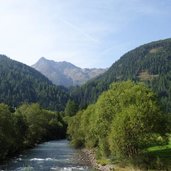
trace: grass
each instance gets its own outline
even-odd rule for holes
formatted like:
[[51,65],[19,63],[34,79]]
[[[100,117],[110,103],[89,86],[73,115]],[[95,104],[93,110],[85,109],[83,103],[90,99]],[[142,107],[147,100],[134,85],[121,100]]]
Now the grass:
[[159,48],[154,48],[149,51],[151,53],[156,53],[162,50],[164,48],[161,47],[157,47]]
[[148,148],[148,152],[158,154],[156,155],[160,155],[164,157],[164,156],[169,157],[171,158],[171,155],[166,155],[171,153],[171,144],[167,144],[169,145],[160,146],[156,146]]
[[148,74],[150,73],[147,71],[141,71],[143,72],[139,73],[139,76],[138,76],[141,81],[152,80],[157,77],[159,76],[157,75]]
[[[171,137],[170,140],[168,144],[167,145],[155,146],[151,147],[145,150],[147,151],[138,157],[131,160],[125,161],[121,161],[121,163],[125,163],[126,169],[130,168],[130,169],[134,170],[132,168],[136,168],[135,170],[164,170],[171,171]],[[118,167],[121,168],[125,168],[123,167]]]
[[152,160],[154,160],[154,165],[155,163],[157,167],[157,164],[159,168],[161,165],[161,169],[163,166],[171,169],[171,138],[170,141],[167,145],[159,146],[155,146],[148,148],[146,154],[149,155]]
[[104,159],[101,159],[97,160],[97,163],[103,166],[108,165],[106,164],[111,164],[111,163],[110,159],[102,158]]
[[124,160],[110,159],[102,158],[97,160],[97,163],[102,165],[103,166],[110,164],[112,164],[115,166],[115,170],[118,171],[131,171],[150,170],[160,170],[171,171],[171,137],[170,140],[168,144],[167,145],[155,146],[149,148],[141,155],[136,158],[130,160],[122,159]]
[[147,149],[147,152],[151,154],[155,154],[154,155],[159,157],[162,158],[170,159],[171,162],[171,137],[170,140],[168,144],[166,145],[161,146],[157,146],[151,147]]

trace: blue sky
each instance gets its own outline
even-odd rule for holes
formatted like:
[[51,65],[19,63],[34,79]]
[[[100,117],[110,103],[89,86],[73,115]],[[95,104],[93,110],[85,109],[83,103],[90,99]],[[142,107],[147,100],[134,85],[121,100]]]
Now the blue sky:
[[41,56],[57,61],[67,61],[81,67],[103,67],[101,68],[109,67],[125,53],[130,50],[142,44],[157,40],[171,37],[171,0],[0,0],[0,54],[5,54],[11,58],[22,62],[29,65],[34,64]]

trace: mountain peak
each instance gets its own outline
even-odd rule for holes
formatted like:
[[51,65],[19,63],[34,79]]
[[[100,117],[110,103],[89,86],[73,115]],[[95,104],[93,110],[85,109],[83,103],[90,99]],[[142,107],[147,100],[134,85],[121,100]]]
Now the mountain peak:
[[44,57],[42,57],[39,59],[39,61],[44,60],[48,60]]
[[39,63],[44,62],[48,62],[50,60],[46,59],[48,58],[42,57],[36,62]]
[[71,63],[66,61],[62,61],[58,62],[51,60],[46,59],[45,57],[42,57],[38,60],[39,61],[32,66],[34,68],[43,74],[56,85],[62,85],[66,87],[78,85],[82,85],[83,84],[89,80],[105,72],[107,70],[105,69],[83,69],[79,67],[78,67]]

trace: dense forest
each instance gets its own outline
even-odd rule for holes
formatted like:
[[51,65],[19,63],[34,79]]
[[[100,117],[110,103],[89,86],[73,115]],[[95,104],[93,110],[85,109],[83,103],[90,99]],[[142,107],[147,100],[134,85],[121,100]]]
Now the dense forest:
[[0,161],[4,160],[5,159],[9,156],[13,155],[25,149],[26,148],[35,146],[35,144],[48,140],[65,138],[66,130],[66,124],[63,119],[62,113],[49,111],[41,108],[39,104],[24,104],[17,108],[16,111],[12,111],[10,107],[6,105],[1,103],[0,106],[0,157]]
[[0,55],[0,102],[3,103],[10,105],[12,107],[16,107],[20,105],[25,102],[32,103],[38,102],[42,107],[53,110],[59,111],[63,111],[67,102],[69,98],[69,94],[67,89],[63,87],[54,85],[44,76],[40,73],[34,69],[28,66],[10,59],[3,55]]
[[129,80],[138,81],[136,82],[142,81],[144,82],[157,93],[164,110],[167,112],[171,112],[171,39],[162,40],[143,45],[129,52],[124,55],[116,62],[111,66],[107,72],[97,78],[90,81],[83,86],[71,89],[72,95],[81,107],[79,108],[86,108],[86,106],[92,103],[95,103],[98,97],[103,91],[108,89],[110,84],[113,82]]

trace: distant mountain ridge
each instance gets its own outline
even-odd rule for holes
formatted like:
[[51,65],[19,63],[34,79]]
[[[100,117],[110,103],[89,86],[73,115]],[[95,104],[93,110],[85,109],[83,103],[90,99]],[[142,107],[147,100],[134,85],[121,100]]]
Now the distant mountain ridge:
[[33,65],[32,66],[32,67],[40,72],[44,75],[55,84],[58,85],[62,85],[66,87],[81,85],[85,83],[89,80],[98,76],[101,74],[102,74],[108,69],[95,69],[97,68],[89,69],[85,68],[85,69],[80,68],[70,63],[65,61],[61,62],[56,62],[52,60],[49,60],[43,57],[42,57]]

